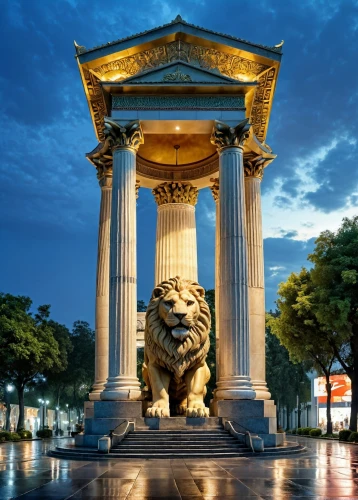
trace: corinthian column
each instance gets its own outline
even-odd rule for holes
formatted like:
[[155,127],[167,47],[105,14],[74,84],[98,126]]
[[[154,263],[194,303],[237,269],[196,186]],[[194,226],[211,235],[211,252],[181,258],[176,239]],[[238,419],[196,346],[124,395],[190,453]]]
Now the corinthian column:
[[197,201],[198,189],[189,183],[173,182],[167,182],[157,186],[153,191],[158,207],[156,242],[155,285],[156,285],[167,279],[177,276],[194,281],[198,281],[197,258],[196,227],[195,218],[195,206]]
[[256,393],[256,399],[270,399],[271,395],[268,390],[265,378],[265,300],[262,225],[261,198],[261,183],[265,161],[260,155],[253,159],[245,161],[244,167],[245,175],[246,232],[248,251],[248,274],[249,298],[250,342],[250,374],[253,386]]
[[219,178],[214,178],[209,180],[214,183],[210,187],[215,202],[216,208],[216,220],[215,249],[215,329],[216,341],[215,345],[216,351],[216,380],[218,381],[220,377],[220,356],[219,333],[219,319],[220,315],[219,308],[219,279],[220,249],[220,216],[219,193]]
[[142,130],[138,121],[131,122],[123,127],[115,121],[105,118],[105,136],[110,139],[113,156],[112,202],[111,217],[110,240],[110,283],[109,306],[109,377],[101,396],[101,400],[134,400],[139,398],[141,394],[139,381],[136,375],[136,302],[137,295],[136,264],[136,153],[139,145],[143,143]]
[[111,208],[112,188],[112,163],[105,165],[101,162],[97,162],[97,174],[101,191],[101,199],[99,221],[98,246],[97,263],[96,297],[95,326],[95,380],[89,398],[91,401],[100,400],[100,393],[104,390],[104,386],[108,377],[108,353],[109,331],[109,257],[110,235]]
[[220,376],[215,394],[216,399],[229,399],[233,400],[248,399],[255,399],[255,394],[250,379],[249,356],[249,323],[247,269],[247,247],[245,229],[244,179],[243,164],[243,144],[248,135],[249,125],[248,120],[244,120],[235,127],[230,127],[223,122],[215,121],[211,142],[218,147],[219,161],[220,195],[219,199],[220,221],[220,253],[219,276],[220,313],[219,320],[220,342]]

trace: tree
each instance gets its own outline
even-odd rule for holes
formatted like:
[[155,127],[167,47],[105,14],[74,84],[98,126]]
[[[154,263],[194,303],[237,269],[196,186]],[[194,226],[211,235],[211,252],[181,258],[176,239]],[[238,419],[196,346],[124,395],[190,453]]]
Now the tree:
[[[301,424],[301,408],[300,403],[306,403],[310,398],[310,381],[307,375],[307,367],[301,363],[293,363],[290,359],[288,350],[282,345],[277,337],[271,332],[271,321],[279,315],[271,312],[266,314],[266,378],[267,384],[272,396],[276,403],[279,415],[279,408],[286,408],[286,413],[287,417],[286,428],[290,428],[289,417],[291,412],[297,405],[298,419],[298,428]],[[284,423],[281,424],[285,427]]]
[[331,333],[320,324],[315,313],[317,308],[315,288],[311,278],[311,272],[303,267],[299,273],[291,273],[286,282],[281,283],[279,287],[277,305],[280,313],[277,317],[270,320],[270,325],[273,332],[287,349],[293,362],[311,362],[313,367],[326,378],[327,402],[327,434],[332,434],[331,403],[331,388],[330,377],[335,356],[329,341]]
[[[44,372],[45,380],[43,384],[43,390],[53,395],[53,398],[55,410],[56,435],[58,435],[58,409],[60,406],[60,399],[66,388],[69,382],[69,372],[67,371],[68,363],[68,358],[74,348],[71,342],[70,333],[69,329],[65,326],[50,319],[49,324],[53,331],[53,334],[59,346],[59,353],[60,365],[56,366],[51,369]],[[44,400],[44,395],[42,397]]]
[[19,406],[19,417],[17,430],[24,428],[24,392],[26,385],[40,373],[47,369],[60,366],[60,354],[58,344],[48,323],[50,305],[40,306],[34,317],[30,311],[32,302],[29,297],[0,293],[0,372],[1,378],[12,382],[17,390]]
[[330,342],[332,348],[343,369],[351,380],[352,392],[350,427],[351,431],[357,431],[358,395],[358,216],[351,219],[345,218],[337,232],[326,231],[322,232],[316,242],[315,249],[308,259],[315,264],[312,273],[312,280],[316,288],[317,304],[316,315],[319,321],[327,330],[332,332]]
[[146,312],[147,308],[147,306],[144,301],[145,300],[137,300],[137,312]]
[[66,398],[70,408],[76,409],[80,421],[84,403],[88,398],[88,394],[94,379],[95,353],[95,334],[86,321],[75,321],[70,337],[71,343],[73,347],[72,351],[68,355],[68,367],[64,375],[66,382]]

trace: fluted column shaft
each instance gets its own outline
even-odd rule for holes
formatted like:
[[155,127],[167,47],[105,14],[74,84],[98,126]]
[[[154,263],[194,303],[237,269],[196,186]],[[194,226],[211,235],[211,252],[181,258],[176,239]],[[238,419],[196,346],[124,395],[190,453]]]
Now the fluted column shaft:
[[263,244],[262,231],[261,190],[261,177],[252,175],[248,172],[245,178],[246,231],[247,238],[248,258],[249,311],[250,331],[250,375],[253,386],[256,393],[256,399],[270,399],[270,396],[265,379],[265,302],[264,279]]
[[100,180],[101,194],[101,199],[99,221],[97,265],[96,296],[95,327],[95,380],[89,398],[91,400],[100,400],[100,394],[103,390],[108,377],[109,308],[109,258],[110,236],[111,207],[112,189],[112,177],[104,177]]
[[136,175],[136,150],[131,147],[123,146],[114,149],[113,157],[112,208],[110,239],[110,295],[109,318],[109,377],[101,396],[101,400],[120,400],[137,399],[141,396],[140,384],[136,375],[136,302],[137,298],[136,259],[136,195],[135,191]]
[[195,207],[185,203],[170,203],[158,206],[156,242],[155,284],[158,284],[167,279],[177,276],[194,281],[198,281],[197,250],[195,212]]
[[220,342],[220,375],[215,395],[217,399],[254,399],[255,395],[250,379],[249,354],[249,332],[247,262],[247,247],[245,231],[244,177],[243,168],[243,154],[242,147],[234,145],[225,147],[219,149],[219,167],[220,189],[219,193],[220,229],[220,250],[219,281],[220,311],[219,320]]

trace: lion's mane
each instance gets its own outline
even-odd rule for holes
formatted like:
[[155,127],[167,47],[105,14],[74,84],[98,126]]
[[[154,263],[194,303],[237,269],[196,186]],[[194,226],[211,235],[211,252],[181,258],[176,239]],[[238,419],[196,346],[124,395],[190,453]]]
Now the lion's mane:
[[[145,343],[146,359],[149,350],[155,358],[158,364],[173,373],[177,381],[181,380],[185,372],[195,365],[203,360],[207,355],[210,346],[209,333],[211,324],[209,307],[205,301],[203,288],[198,283],[188,280],[182,279],[177,276],[161,283],[154,289],[146,312]],[[199,315],[196,324],[190,328],[188,337],[183,341],[178,340],[173,337],[169,328],[159,315],[159,306],[164,296],[173,289],[178,292],[180,292],[187,289],[195,298],[199,305]]]

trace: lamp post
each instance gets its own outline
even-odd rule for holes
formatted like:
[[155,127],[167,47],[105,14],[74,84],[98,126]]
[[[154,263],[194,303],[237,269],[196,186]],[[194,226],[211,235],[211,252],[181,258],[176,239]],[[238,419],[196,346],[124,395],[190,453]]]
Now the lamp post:
[[7,384],[5,388],[5,395],[6,415],[6,420],[5,429],[6,431],[10,431],[11,408],[10,399],[10,394],[13,390],[14,388],[11,384]]
[[43,408],[44,400],[40,398],[38,400],[40,404],[40,429],[44,429],[44,413]]
[[60,435],[62,435],[62,417],[63,411],[60,411]]
[[49,400],[45,400],[44,403],[44,424],[46,428],[48,423],[47,414],[47,405],[49,404]]
[[66,404],[67,410],[67,418],[68,422],[67,426],[68,436],[70,436],[70,432],[71,428],[70,423],[70,411],[69,404]]
[[60,409],[57,405],[56,408],[56,416],[55,414],[56,426],[55,435],[58,436],[59,432],[59,421],[58,423],[59,417],[59,409]]

